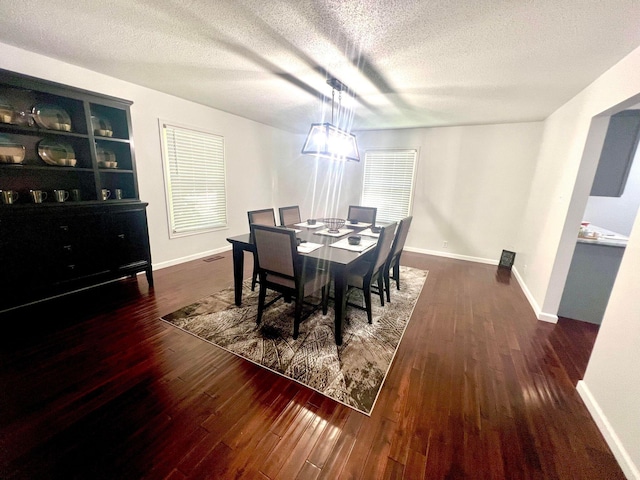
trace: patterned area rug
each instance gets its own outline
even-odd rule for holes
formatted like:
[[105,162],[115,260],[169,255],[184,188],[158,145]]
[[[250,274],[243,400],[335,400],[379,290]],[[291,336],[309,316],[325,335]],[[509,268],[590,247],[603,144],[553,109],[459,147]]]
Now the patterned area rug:
[[[368,325],[365,311],[348,305],[343,330],[343,346],[335,345],[333,304],[330,300],[328,314],[324,317],[320,308],[301,323],[298,340],[292,338],[294,301],[288,304],[281,299],[265,310],[261,325],[256,325],[258,290],[251,292],[249,279],[243,285],[243,304],[239,307],[235,306],[233,288],[228,288],[163,317],[164,321],[239,356],[294,380],[361,412],[370,415],[429,272],[401,266],[401,291],[397,290],[392,282],[391,302],[382,307],[377,296],[372,297],[373,325]],[[364,305],[360,290],[354,290],[349,296],[349,303]],[[269,290],[267,301],[275,296]],[[310,302],[319,303],[319,298],[312,298]]]

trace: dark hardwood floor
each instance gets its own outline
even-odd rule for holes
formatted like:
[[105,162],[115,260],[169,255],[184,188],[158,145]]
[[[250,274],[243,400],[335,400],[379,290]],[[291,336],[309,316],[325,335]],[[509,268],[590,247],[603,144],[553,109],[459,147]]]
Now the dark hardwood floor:
[[582,376],[598,329],[591,324],[563,319],[555,325],[537,321],[514,277],[492,266],[405,252],[403,264],[429,270],[428,278],[372,415],[368,417],[300,385],[239,358],[160,321],[159,317],[233,283],[231,256],[210,262],[199,260],[155,272],[155,290],[149,291],[144,275],[2,315],[3,331],[0,346],[0,478],[5,479],[170,479],[235,478],[262,479],[612,479],[625,478],[574,388]]

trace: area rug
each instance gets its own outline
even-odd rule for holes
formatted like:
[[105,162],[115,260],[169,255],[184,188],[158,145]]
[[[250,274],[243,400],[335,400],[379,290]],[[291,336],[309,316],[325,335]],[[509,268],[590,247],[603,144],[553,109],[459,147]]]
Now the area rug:
[[[258,290],[251,292],[250,280],[244,281],[241,307],[234,305],[234,288],[227,288],[165,316],[161,319],[191,334],[263,367],[303,384],[333,399],[370,416],[427,276],[427,271],[401,266],[401,290],[397,290],[392,282],[391,302],[382,307],[376,295],[372,299],[373,324],[368,324],[366,312],[348,305],[343,329],[343,345],[336,346],[334,334],[334,312],[331,300],[326,317],[319,308],[301,323],[298,339],[292,339],[294,302],[289,303],[279,300],[265,310],[261,324],[256,325]],[[361,292],[355,289],[347,298],[350,303],[364,305]],[[267,302],[275,295],[268,291]],[[320,301],[316,298],[310,302]]]

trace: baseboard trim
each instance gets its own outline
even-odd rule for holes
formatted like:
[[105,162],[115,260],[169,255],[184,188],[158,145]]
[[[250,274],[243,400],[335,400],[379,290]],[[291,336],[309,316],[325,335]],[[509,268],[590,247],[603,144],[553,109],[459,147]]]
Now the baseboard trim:
[[539,321],[544,321],[550,323],[557,323],[558,319],[557,315],[542,312],[540,308],[533,295],[528,288],[522,277],[515,266],[512,270],[522,290],[530,304],[536,316]]
[[494,259],[488,259],[480,257],[475,257],[463,255],[448,253],[440,251],[436,251],[416,248],[414,247],[405,247],[404,251],[423,254],[443,257],[486,264],[498,265],[498,261]]
[[581,379],[576,386],[577,390],[589,412],[624,473],[628,479],[640,480],[640,471],[631,459],[626,449],[622,443],[596,400],[591,393],[587,384]]
[[175,259],[166,262],[156,263],[153,264],[153,271],[173,266],[187,262],[214,255],[229,251],[232,249],[231,245],[220,248],[211,250],[210,250],[196,254]]

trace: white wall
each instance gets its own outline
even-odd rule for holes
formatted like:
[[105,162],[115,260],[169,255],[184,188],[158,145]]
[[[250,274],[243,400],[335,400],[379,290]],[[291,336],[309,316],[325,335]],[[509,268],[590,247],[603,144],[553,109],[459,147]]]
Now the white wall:
[[[523,226],[518,244],[522,255],[516,259],[516,265],[533,298],[541,307],[540,316],[554,315],[557,311],[575,242],[575,235],[586,205],[608,121],[606,116],[635,104],[640,90],[640,47],[613,67],[547,119]],[[581,389],[584,399],[629,478],[640,478],[637,469],[640,464],[640,391],[640,357],[637,353],[640,330],[640,304],[638,300],[638,268],[640,253],[640,229],[637,218],[608,305],[599,334]]]
[[633,226],[634,234],[628,244],[603,320],[584,379],[579,386],[579,390],[602,431],[622,465],[628,478],[640,479],[640,363],[638,352],[640,341],[640,296],[637,289],[640,283],[640,215]]
[[[149,203],[148,212],[152,257],[154,268],[175,264],[188,259],[202,257],[230,246],[226,240],[228,236],[244,233],[248,229],[246,210],[274,206],[272,171],[276,162],[290,157],[293,135],[246,119],[181,99],[0,43],[0,67],[9,70],[134,101],[131,110],[140,196],[141,200]],[[158,118],[206,129],[224,136],[227,171],[228,209],[229,229],[169,240]]]
[[634,223],[640,204],[640,149],[638,149],[634,158],[623,194],[619,197],[609,197],[591,196],[589,197],[583,218],[593,224],[620,234],[628,236]]
[[[294,160],[295,165],[284,165],[279,175],[282,188],[278,195],[281,202],[297,203],[296,198],[305,198],[303,216],[323,214],[327,209],[327,198],[336,198],[338,216],[345,217],[348,203],[360,204],[364,159],[366,149],[387,148],[417,148],[419,153],[412,213],[414,217],[407,241],[407,247],[415,250],[480,260],[497,262],[502,249],[514,250],[516,237],[521,221],[521,213],[526,203],[542,130],[542,122],[532,123],[356,132],[362,162],[337,163],[300,156]],[[341,188],[332,188],[336,181],[342,181]],[[448,241],[448,248],[443,247],[443,241]]]

